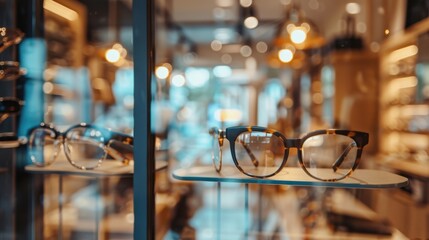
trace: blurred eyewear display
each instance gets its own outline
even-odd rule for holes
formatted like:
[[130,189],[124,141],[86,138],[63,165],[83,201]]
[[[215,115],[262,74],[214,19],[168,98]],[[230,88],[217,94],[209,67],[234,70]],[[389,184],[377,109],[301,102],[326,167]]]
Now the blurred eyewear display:
[[0,30],[0,53],[4,51],[7,48],[13,45],[20,43],[24,36],[24,33],[22,32],[18,29],[12,29],[4,27],[1,27]]
[[[19,113],[24,103],[23,101],[17,98],[11,97],[4,97],[0,98],[0,126],[11,114],[15,114]],[[5,132],[4,133],[0,133],[0,148],[9,148],[18,147],[20,143],[20,141],[14,132]]]
[[0,80],[15,80],[22,75],[26,73],[25,72],[24,70],[20,68],[19,62],[13,61],[0,61]]
[[298,156],[299,163],[302,168],[309,176],[322,181],[337,181],[343,179],[351,174],[357,167],[359,163],[363,148],[368,143],[369,133],[355,131],[331,129],[315,131],[307,134],[302,138],[298,139],[292,138],[287,138],[282,134],[275,130],[257,126],[237,126],[227,128],[223,130],[216,128],[211,128],[210,133],[213,137],[213,149],[212,160],[217,171],[220,172],[222,167],[222,148],[225,137],[230,143],[230,149],[233,161],[237,168],[243,173],[249,176],[259,178],[264,178],[273,176],[280,172],[285,165],[291,148],[296,148]]
[[133,160],[133,137],[128,135],[111,131],[107,129],[83,123],[75,125],[69,128],[64,132],[60,132],[51,124],[42,123],[38,126],[33,128],[29,131],[28,148],[30,158],[35,165],[41,167],[47,166],[53,163],[59,155],[61,146],[63,147],[67,160],[75,167],[82,170],[91,170],[101,166],[102,164],[109,156],[116,160],[122,161],[123,165],[131,165]]

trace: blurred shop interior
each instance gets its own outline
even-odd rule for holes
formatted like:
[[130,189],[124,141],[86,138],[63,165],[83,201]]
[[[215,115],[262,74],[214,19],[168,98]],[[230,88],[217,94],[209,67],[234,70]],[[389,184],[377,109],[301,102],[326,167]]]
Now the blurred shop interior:
[[[429,239],[429,0],[154,0],[154,66],[152,79],[151,128],[155,136],[155,239]],[[133,25],[142,24],[133,22],[133,0],[7,0],[0,3],[0,103],[0,163],[0,182],[4,187],[0,200],[0,239],[133,239],[134,226],[132,165],[111,167],[107,158],[100,170],[75,169],[70,162],[70,148],[55,139],[52,166],[36,166],[29,149],[29,131],[42,122],[53,124],[58,132],[68,132],[71,127],[82,122],[131,136],[134,132],[134,81],[148,81],[134,78],[133,46]],[[359,168],[381,170],[407,177],[410,183],[406,187],[381,189],[358,189],[260,184],[222,183],[177,180],[171,174],[173,170],[212,165],[213,143],[208,129],[250,125],[266,127],[279,131],[288,138],[297,138],[315,130],[333,128],[369,132],[369,143],[363,150]],[[224,165],[232,165],[227,143],[223,147]],[[14,102],[19,110],[4,107],[8,101]],[[289,159],[286,166],[296,166],[298,161]],[[58,139],[67,139],[70,135],[62,135]]]

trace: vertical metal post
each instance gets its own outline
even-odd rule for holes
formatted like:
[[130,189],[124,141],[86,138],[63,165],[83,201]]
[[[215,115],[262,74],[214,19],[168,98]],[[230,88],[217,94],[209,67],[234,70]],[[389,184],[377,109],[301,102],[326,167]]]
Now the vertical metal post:
[[154,137],[151,131],[150,124],[151,85],[151,78],[154,61],[154,50],[153,46],[154,36],[153,31],[154,5],[152,0],[135,0],[133,3],[133,40],[134,70],[134,143],[134,155],[135,159],[133,185],[134,189],[134,239],[144,240],[145,239],[155,239],[155,195],[154,191],[155,173],[154,148]]
[[63,224],[63,205],[64,201],[63,188],[63,175],[61,174],[59,174],[59,191],[58,196],[59,212],[59,216],[58,235],[58,240],[62,240]]
[[216,239],[220,240],[221,238],[221,182],[217,182],[217,203],[216,220]]
[[249,185],[247,182],[245,185],[245,197],[244,201],[245,201],[244,217],[245,239],[248,239],[249,237],[250,224],[249,213]]

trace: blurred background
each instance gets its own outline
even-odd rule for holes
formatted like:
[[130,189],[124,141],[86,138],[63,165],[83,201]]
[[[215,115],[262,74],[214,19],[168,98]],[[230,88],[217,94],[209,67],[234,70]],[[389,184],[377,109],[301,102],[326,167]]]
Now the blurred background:
[[[429,2],[425,0],[197,0],[154,0],[154,67],[152,77],[151,127],[155,137],[155,160],[169,166],[156,172],[156,239],[262,239],[429,239],[429,104],[428,58]],[[133,25],[132,14],[143,14],[133,10],[132,0],[47,0],[17,1],[7,0],[0,4],[0,34],[3,44],[0,52],[1,62],[15,61],[21,69],[13,79],[0,74],[0,97],[17,97],[25,102],[19,114],[9,116],[0,124],[0,131],[25,137],[29,129],[42,121],[55,124],[59,130],[81,122],[92,123],[133,136],[134,132],[134,82],[148,79],[134,79],[134,68],[142,64],[133,62],[133,47],[141,43],[133,42]],[[368,132],[370,137],[368,145],[364,149],[360,168],[378,169],[406,176],[411,182],[406,188],[372,190],[299,187],[232,183],[219,185],[207,182],[183,182],[170,177],[173,170],[211,164],[212,142],[207,130],[212,127],[224,128],[238,125],[257,125],[276,129],[288,137],[296,138],[316,129],[339,128]],[[0,152],[4,158],[0,178],[6,189],[0,200],[0,239],[133,239],[133,201],[132,174],[115,174],[105,177],[76,174],[34,174],[24,169],[29,163],[24,146],[15,148],[1,147]],[[25,218],[14,210],[16,206],[24,206]],[[18,29],[24,34],[20,37],[6,34]],[[233,164],[226,150],[224,164]],[[28,224],[16,224],[22,220]]]

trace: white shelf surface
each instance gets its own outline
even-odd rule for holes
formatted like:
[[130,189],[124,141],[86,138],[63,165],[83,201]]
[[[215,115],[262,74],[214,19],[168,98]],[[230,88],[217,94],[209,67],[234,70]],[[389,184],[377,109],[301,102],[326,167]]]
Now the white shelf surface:
[[187,168],[178,169],[172,172],[173,177],[179,180],[192,181],[224,182],[249,183],[277,185],[306,186],[317,186],[343,188],[366,188],[370,189],[381,188],[398,188],[408,185],[408,179],[402,176],[392,173],[380,170],[366,169],[358,169],[350,176],[340,181],[332,182],[319,181],[309,176],[300,168],[286,167],[278,174],[269,178],[253,178],[243,174],[234,166],[223,166],[220,173],[216,172],[213,166],[209,165],[210,166],[196,166]]
[[[82,170],[72,166],[69,162],[65,161],[59,161],[47,166],[41,167],[34,165],[29,165],[25,167],[25,170],[32,173],[49,174],[77,175],[86,176],[98,177],[120,175],[133,175],[134,171],[134,165],[124,165],[118,161],[104,161],[101,166],[93,170]],[[155,161],[155,167],[157,171],[163,169],[167,168],[167,162],[163,161]]]

